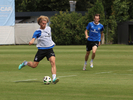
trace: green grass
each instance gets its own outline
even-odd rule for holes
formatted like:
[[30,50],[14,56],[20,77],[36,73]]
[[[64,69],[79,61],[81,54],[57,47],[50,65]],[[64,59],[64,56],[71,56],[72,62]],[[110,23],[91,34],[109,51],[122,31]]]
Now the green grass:
[[18,45],[14,46],[0,46],[0,100],[133,100],[133,45],[103,45],[98,48],[94,62],[94,67],[92,70],[89,66],[90,57],[89,59],[87,69],[88,70],[84,71],[82,69],[84,62],[84,57],[86,52],[85,49],[85,45],[81,46],[55,46],[54,49],[56,55],[57,75],[60,79],[59,83],[57,84],[44,85],[42,81],[43,81],[43,77],[47,75],[51,77],[51,67],[49,63],[46,58],[42,60],[39,64],[37,68],[31,68],[27,66],[19,71],[17,66],[24,60],[33,61],[34,57],[36,53],[37,49],[34,45],[30,46],[26,45]]

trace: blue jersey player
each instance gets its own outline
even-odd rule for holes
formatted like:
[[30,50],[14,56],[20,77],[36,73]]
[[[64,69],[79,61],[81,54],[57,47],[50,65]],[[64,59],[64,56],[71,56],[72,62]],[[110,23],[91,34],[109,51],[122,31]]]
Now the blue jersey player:
[[[92,51],[92,55],[90,63],[90,67],[93,68],[93,61],[95,57],[96,49],[97,51],[98,46],[100,46],[100,42],[102,38],[103,34],[103,32],[104,28],[102,24],[99,23],[100,19],[100,14],[96,14],[94,17],[94,21],[88,23],[88,24],[85,31],[85,36],[87,40],[86,49],[85,62],[83,68],[83,70],[86,70],[87,62],[91,49]],[[88,36],[88,32],[89,30],[89,34]]]
[[37,20],[37,21],[40,26],[40,28],[35,31],[31,40],[29,43],[29,45],[32,45],[34,42],[36,38],[37,42],[37,45],[36,45],[38,49],[37,53],[36,54],[33,62],[31,61],[25,61],[21,64],[20,64],[18,68],[19,70],[25,66],[27,65],[33,68],[36,68],[41,60],[45,57],[46,57],[48,61],[50,61],[52,67],[51,70],[52,74],[53,82],[55,85],[59,80],[59,78],[56,78],[56,71],[55,58],[55,54],[53,50],[53,48],[55,44],[52,39],[51,34],[51,28],[48,26],[47,25],[48,21],[49,23],[49,18],[46,16],[40,16]]

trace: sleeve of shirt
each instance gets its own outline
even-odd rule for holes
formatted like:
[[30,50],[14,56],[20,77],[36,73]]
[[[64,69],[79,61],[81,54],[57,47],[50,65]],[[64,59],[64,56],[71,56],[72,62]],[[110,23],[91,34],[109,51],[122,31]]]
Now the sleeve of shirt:
[[36,30],[34,33],[32,38],[36,38],[35,39],[41,36],[41,30]]
[[87,30],[90,30],[90,26],[91,26],[89,22],[88,25],[86,27]]

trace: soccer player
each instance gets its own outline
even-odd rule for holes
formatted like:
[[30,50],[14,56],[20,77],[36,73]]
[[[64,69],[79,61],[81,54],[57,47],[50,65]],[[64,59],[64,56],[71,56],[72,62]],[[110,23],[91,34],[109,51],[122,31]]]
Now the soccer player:
[[[87,40],[86,49],[85,62],[83,68],[83,70],[86,70],[87,62],[91,49],[92,51],[92,55],[90,63],[90,67],[93,68],[93,61],[95,57],[96,49],[97,51],[98,46],[100,46],[100,42],[102,38],[103,34],[103,30],[104,28],[102,24],[100,22],[99,24],[100,18],[100,14],[95,14],[94,19],[94,21],[88,23],[88,24],[85,31],[85,36]],[[88,32],[89,30],[89,34],[88,36]]]
[[52,41],[51,32],[51,28],[48,26],[47,25],[48,21],[49,23],[49,18],[46,16],[40,16],[37,20],[38,24],[40,25],[40,29],[38,29],[35,31],[31,40],[29,43],[29,45],[32,45],[34,42],[36,38],[37,40],[37,45],[36,45],[38,49],[37,53],[36,54],[33,62],[31,61],[27,62],[27,61],[22,62],[22,64],[20,64],[18,68],[19,70],[25,66],[27,65],[31,67],[32,68],[36,68],[41,60],[45,57],[47,57],[47,60],[50,61],[52,67],[51,70],[52,74],[53,82],[55,85],[59,80],[59,78],[56,78],[56,69],[55,58],[55,54],[53,50],[53,48],[55,45],[56,44]]

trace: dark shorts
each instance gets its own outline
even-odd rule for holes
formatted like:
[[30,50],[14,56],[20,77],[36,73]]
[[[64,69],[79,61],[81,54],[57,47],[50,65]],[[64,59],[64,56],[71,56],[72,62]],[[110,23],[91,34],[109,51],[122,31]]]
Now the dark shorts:
[[55,56],[55,54],[52,48],[51,49],[47,49],[41,50],[43,49],[38,49],[38,50],[35,56],[34,61],[37,62],[41,61],[44,57],[48,57],[47,58],[48,61],[51,56]]
[[97,46],[98,48],[99,42],[100,41],[87,41],[86,47],[86,51],[91,51],[93,46]]

